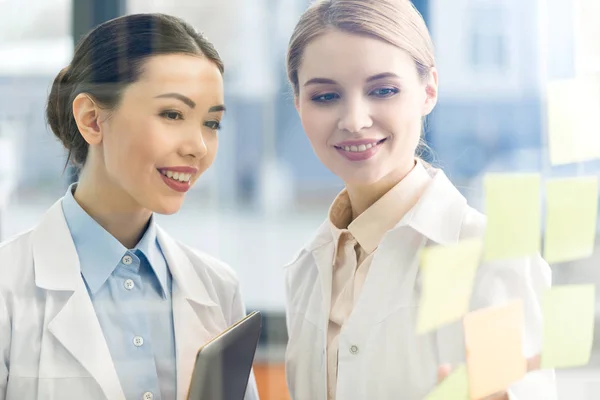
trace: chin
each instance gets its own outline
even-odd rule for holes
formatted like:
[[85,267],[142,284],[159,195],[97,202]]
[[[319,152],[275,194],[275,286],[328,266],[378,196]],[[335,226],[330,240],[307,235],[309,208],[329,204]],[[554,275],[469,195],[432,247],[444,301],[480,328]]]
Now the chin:
[[153,207],[147,207],[155,213],[163,215],[171,215],[177,213],[181,208],[183,204],[183,197],[181,200],[177,199],[166,199],[166,200],[153,205]]
[[375,184],[383,178],[378,174],[374,174],[346,173],[348,174],[338,175],[344,182],[346,185],[357,186],[370,186]]

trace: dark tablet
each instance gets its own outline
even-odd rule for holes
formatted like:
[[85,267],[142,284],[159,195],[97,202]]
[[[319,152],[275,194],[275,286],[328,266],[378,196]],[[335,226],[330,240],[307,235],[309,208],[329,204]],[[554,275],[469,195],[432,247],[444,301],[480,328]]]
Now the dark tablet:
[[201,347],[198,351],[187,400],[243,400],[248,383],[261,331],[262,320],[260,312],[253,312]]

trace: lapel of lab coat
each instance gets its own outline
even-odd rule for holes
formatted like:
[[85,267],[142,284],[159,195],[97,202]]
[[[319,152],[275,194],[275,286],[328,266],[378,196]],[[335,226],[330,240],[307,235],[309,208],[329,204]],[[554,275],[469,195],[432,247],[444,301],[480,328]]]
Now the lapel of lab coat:
[[[335,254],[335,245],[329,225],[329,221],[326,220],[319,228],[316,234],[312,239],[304,248],[313,259],[318,271],[318,283],[319,288],[317,293],[321,296],[320,301],[311,302],[311,304],[306,312],[306,318],[316,324],[321,330],[323,348],[318,349],[323,359],[323,363],[324,371],[326,371],[326,349],[328,340],[328,329],[332,290],[332,281],[333,265]],[[324,391],[318,394],[319,398],[327,398],[327,373],[319,374],[319,371],[312,371],[313,374],[323,381],[320,386]]]
[[211,297],[208,289],[196,270],[190,259],[184,252],[180,245],[161,229],[157,228],[157,234],[158,240],[170,270],[173,276],[173,313],[175,333],[177,365],[177,399],[186,400],[198,350],[206,342],[226,328],[228,324],[222,317],[216,304]]
[[64,216],[60,200],[49,209],[32,233],[32,247],[36,286],[47,291],[46,307],[54,311],[55,315],[48,324],[48,330],[94,378],[108,399],[125,399],[109,350],[90,298],[81,275],[79,259]]
[[333,264],[335,255],[335,245],[328,221],[325,221],[320,227],[312,240],[305,247],[308,252],[312,254],[318,273],[322,308],[314,310],[316,315],[310,315],[311,310],[307,310],[307,318],[318,324],[324,334],[324,343],[327,343],[327,332],[329,320],[329,313],[331,305]]

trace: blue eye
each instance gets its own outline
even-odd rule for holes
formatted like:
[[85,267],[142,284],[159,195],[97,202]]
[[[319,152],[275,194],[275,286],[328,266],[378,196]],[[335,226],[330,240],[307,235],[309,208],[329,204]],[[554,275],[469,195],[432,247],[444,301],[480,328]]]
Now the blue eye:
[[384,98],[391,97],[400,92],[399,91],[399,90],[395,88],[380,88],[372,91],[370,94],[376,96],[374,97]]
[[312,97],[311,100],[318,103],[326,103],[331,102],[338,99],[339,97],[340,96],[334,93],[327,93],[325,94],[324,94]]
[[206,121],[204,125],[209,128],[213,130],[219,130],[221,129],[221,125],[219,121]]
[[183,114],[177,111],[169,110],[167,111],[161,112],[160,116],[168,120],[176,121],[174,120],[183,120]]

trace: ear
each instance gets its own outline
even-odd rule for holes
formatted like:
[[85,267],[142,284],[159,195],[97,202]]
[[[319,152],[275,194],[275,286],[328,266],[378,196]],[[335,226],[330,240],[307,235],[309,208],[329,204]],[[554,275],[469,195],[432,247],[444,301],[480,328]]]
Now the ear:
[[81,93],[73,100],[73,114],[79,131],[86,142],[90,145],[99,145],[102,141],[102,135],[99,122],[100,110],[94,101],[86,93]]
[[435,67],[432,67],[428,77],[425,85],[426,99],[423,108],[422,115],[425,116],[431,113],[435,107],[437,103],[438,97],[438,73]]
[[299,97],[296,93],[296,95],[294,95],[294,104],[297,112],[299,113]]

